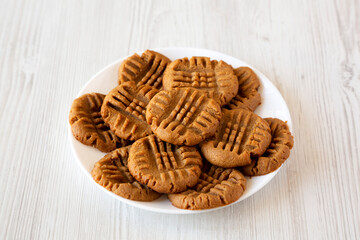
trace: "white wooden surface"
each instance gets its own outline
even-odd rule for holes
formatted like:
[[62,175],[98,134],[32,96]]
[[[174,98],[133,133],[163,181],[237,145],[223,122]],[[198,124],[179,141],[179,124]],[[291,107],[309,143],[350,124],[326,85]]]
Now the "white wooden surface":
[[[360,4],[358,0],[318,1],[284,1],[280,0],[264,1],[115,1],[86,0],[80,1],[36,0],[0,0],[0,239],[256,239],[360,239]],[[252,197],[234,206],[206,214],[181,216],[157,214],[127,206],[104,194],[91,183],[76,164],[68,142],[67,129],[69,107],[76,94],[90,77],[109,63],[134,51],[167,46],[182,46],[208,48],[232,55],[253,65],[269,77],[282,93],[290,108],[294,126],[295,146],[288,162],[268,185]]]

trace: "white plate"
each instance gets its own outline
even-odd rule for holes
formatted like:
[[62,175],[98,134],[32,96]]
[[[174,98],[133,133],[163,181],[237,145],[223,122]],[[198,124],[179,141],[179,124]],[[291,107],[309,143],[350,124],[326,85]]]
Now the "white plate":
[[[240,66],[249,66],[254,70],[260,79],[261,83],[260,91],[262,99],[262,104],[257,108],[255,112],[262,117],[275,117],[286,121],[291,129],[291,119],[288,108],[283,98],[275,86],[261,73],[244,62],[233,57],[217,52],[203,49],[191,48],[177,48],[163,48],[154,50],[163,54],[172,60],[185,57],[198,56],[206,56],[218,60],[223,60],[236,68]],[[190,210],[184,210],[173,207],[165,195],[158,199],[152,202],[142,202],[129,200],[118,196],[107,190],[94,182],[91,176],[91,171],[95,163],[102,158],[105,154],[94,148],[82,144],[73,137],[69,124],[69,135],[72,148],[77,160],[79,164],[91,181],[106,193],[119,200],[130,205],[151,211],[172,214],[188,214],[206,212],[219,209],[224,207],[205,210],[192,211]],[[103,69],[88,81],[81,91],[79,92],[78,97],[86,93],[95,92],[106,94],[117,85],[117,75],[119,66],[126,57],[116,61]],[[247,178],[246,190],[239,200],[229,205],[237,203],[247,198],[255,193],[268,183],[277,173],[279,169],[272,173],[262,176]]]

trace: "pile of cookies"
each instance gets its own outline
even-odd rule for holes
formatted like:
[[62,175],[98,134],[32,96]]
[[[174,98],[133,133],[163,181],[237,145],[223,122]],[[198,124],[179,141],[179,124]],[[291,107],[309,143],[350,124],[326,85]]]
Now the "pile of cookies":
[[168,198],[175,207],[194,210],[213,208],[229,204],[239,199],[246,187],[246,176],[255,176],[267,174],[278,169],[289,156],[293,143],[293,138],[286,123],[278,119],[270,118],[263,119],[253,112],[262,101],[258,90],[260,83],[256,75],[250,68],[242,67],[234,69],[229,64],[204,57],[185,58],[172,61],[158,52],[147,50],[140,57],[137,53],[122,62],[118,74],[118,85],[106,95],[95,93],[86,94],[74,100],[70,112],[69,120],[74,137],[82,143],[109,153],[97,162],[92,171],[93,178],[98,184],[124,198],[141,201],[152,201],[167,193]]

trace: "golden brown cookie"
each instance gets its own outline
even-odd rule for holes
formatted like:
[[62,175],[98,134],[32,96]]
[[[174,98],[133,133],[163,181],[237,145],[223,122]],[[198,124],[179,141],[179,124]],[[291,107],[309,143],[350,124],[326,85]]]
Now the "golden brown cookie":
[[244,192],[246,187],[246,179],[237,169],[226,169],[212,166],[207,169],[203,169],[198,182],[194,187],[183,192],[175,194],[169,194],[168,197],[171,202],[175,207],[191,210],[199,210],[220,207],[237,201]]
[[119,68],[118,76],[118,80],[119,84],[130,81],[134,81],[137,86],[145,85],[149,85],[159,89],[162,87],[162,80],[163,74],[167,65],[171,62],[168,58],[161,54],[151,50],[147,50],[140,56],[136,53],[123,61]]
[[227,103],[235,96],[238,91],[238,82],[232,67],[226,63],[222,61],[211,60],[207,57],[193,57],[189,60],[188,58],[178,59],[169,64],[164,74],[163,85],[165,90],[169,90],[175,88],[191,87],[207,93],[210,98],[216,99],[221,106]]
[[108,190],[122,197],[133,200],[142,201],[152,201],[160,197],[160,194],[148,188],[147,186],[140,183],[133,178],[129,172],[127,165],[129,147],[124,147],[115,150],[105,156],[99,161],[95,165],[92,171],[92,176],[95,181],[96,182]]
[[265,152],[261,157],[256,158],[252,158],[251,164],[240,168],[243,173],[248,176],[253,176],[264,175],[272,172],[279,168],[290,155],[290,150],[293,146],[294,142],[293,138],[286,123],[279,119],[273,118],[266,118],[265,120],[269,123],[271,131],[272,137],[271,143]]
[[206,141],[201,144],[201,151],[205,158],[211,163],[217,166],[229,168],[233,167],[242,166],[250,164],[251,160],[250,156],[259,156],[264,153],[266,149],[269,145],[271,140],[270,128],[267,122],[253,112],[243,109],[237,109],[231,110],[223,109],[223,115],[221,119],[220,125],[214,137]]
[[147,85],[143,85],[138,88],[137,89],[134,82],[126,82],[116,87],[107,94],[101,109],[101,114],[105,122],[109,125],[111,130],[119,137],[129,140],[136,140],[145,136],[152,134],[150,126],[146,122],[145,115],[146,107],[151,99],[159,90]]
[[260,86],[260,82],[257,76],[253,71],[253,70],[247,67],[240,67],[236,69],[235,68],[234,72],[237,77],[239,87],[238,92],[235,97],[231,99],[229,103],[224,108],[231,109],[243,108],[248,110],[253,111],[261,104],[261,97],[259,92],[257,91]]
[[86,145],[92,146],[98,149],[103,152],[109,152],[117,148],[125,146],[131,143],[119,138],[111,131],[109,127],[105,125],[103,118],[101,116],[100,111],[105,95],[98,93],[88,93],[90,94],[85,94],[78,98],[73,101],[70,112],[69,116],[69,120],[71,127],[72,132],[75,138],[82,143]]
[[133,175],[135,179],[152,189],[158,192],[165,193],[174,193],[183,191],[189,187],[194,186],[197,182],[201,173],[202,161],[200,154],[195,147],[177,146],[162,141],[154,135],[152,135],[138,140],[131,146],[130,150],[128,166],[131,174]]
[[192,146],[198,144],[206,138],[212,136],[215,132],[218,126],[221,116],[221,109],[218,103],[214,100],[209,98],[202,92],[192,88],[178,88],[168,91],[160,91],[149,103],[146,112],[146,119],[152,130],[158,137],[164,141],[174,144]]

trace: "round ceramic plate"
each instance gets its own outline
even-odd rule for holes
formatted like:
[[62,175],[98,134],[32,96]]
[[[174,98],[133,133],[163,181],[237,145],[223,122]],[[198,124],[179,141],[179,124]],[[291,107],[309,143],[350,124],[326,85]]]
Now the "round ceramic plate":
[[[275,86],[270,82],[268,78],[251,66],[240,60],[230,56],[217,52],[203,49],[191,48],[162,48],[154,50],[163,54],[172,60],[185,57],[200,56],[210,57],[212,59],[223,60],[231,65],[235,68],[242,66],[247,66],[253,69],[258,76],[261,82],[261,86],[259,90],[262,98],[262,104],[257,108],[255,112],[262,117],[275,117],[287,121],[291,130],[291,120],[288,108],[283,98]],[[70,141],[73,151],[78,162],[81,167],[92,182],[99,187],[102,191],[123,202],[130,205],[151,211],[172,214],[189,214],[205,212],[216,210],[224,207],[221,207],[212,209],[192,211],[179,209],[174,207],[167,198],[166,194],[152,202],[142,202],[129,200],[116,195],[97,184],[93,180],[91,174],[92,169],[95,163],[102,158],[105,154],[94,148],[82,144],[73,137],[69,124],[69,133]],[[96,92],[106,94],[117,85],[118,68],[126,57],[116,61],[103,69],[88,81],[81,91],[79,92],[78,97],[86,93]],[[231,204],[235,204],[247,198],[255,193],[267,184],[277,173],[279,169],[272,173],[262,176],[247,178],[246,190],[239,200]]]

